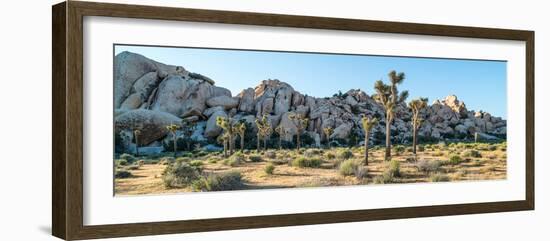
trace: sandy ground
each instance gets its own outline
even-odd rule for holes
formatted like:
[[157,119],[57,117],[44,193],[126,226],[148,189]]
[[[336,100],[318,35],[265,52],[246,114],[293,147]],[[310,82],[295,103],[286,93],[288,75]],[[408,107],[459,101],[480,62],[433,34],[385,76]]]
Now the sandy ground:
[[[343,176],[339,174],[337,164],[338,158],[331,159],[323,158],[323,165],[318,168],[301,168],[288,165],[287,161],[299,155],[292,151],[283,151],[284,155],[277,154],[277,158],[267,158],[264,154],[262,162],[246,162],[234,167],[224,165],[221,160],[213,164],[206,159],[214,156],[195,158],[203,161],[204,172],[215,172],[240,171],[245,183],[245,189],[257,189],[332,186],[353,185],[372,185],[375,177],[382,174],[387,167],[387,162],[383,161],[383,150],[380,148],[369,151],[370,157],[368,168],[368,177],[361,179],[351,176]],[[506,179],[506,150],[480,150],[482,157],[475,158],[463,157],[463,162],[457,165],[445,165],[441,167],[439,173],[446,175],[452,181],[495,180]],[[192,192],[191,188],[165,188],[162,179],[162,173],[166,166],[162,164],[144,164],[136,170],[131,170],[133,177],[115,179],[115,195],[155,194],[164,193]],[[393,159],[400,161],[401,176],[396,179],[396,183],[408,183],[431,182],[430,174],[419,171],[415,162],[410,159],[412,154],[405,152],[400,155],[394,155]],[[460,153],[465,149],[448,147],[441,149],[436,147],[418,153],[418,160],[448,160],[450,155]],[[264,167],[270,163],[275,164],[274,174],[269,175],[264,172]],[[352,159],[361,160],[363,154],[359,149],[355,149]],[[222,157],[217,154],[213,157],[219,159]],[[320,153],[322,157],[327,156]]]

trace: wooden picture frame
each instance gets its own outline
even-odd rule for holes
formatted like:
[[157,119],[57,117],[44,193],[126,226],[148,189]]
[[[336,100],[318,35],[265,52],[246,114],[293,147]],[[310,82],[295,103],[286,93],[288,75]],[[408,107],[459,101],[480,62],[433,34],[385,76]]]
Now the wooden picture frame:
[[[161,7],[68,1],[53,6],[52,23],[52,78],[53,128],[52,143],[52,231],[54,236],[69,240],[180,233],[303,225],[439,216],[527,210],[534,210],[534,31],[529,31],[393,22],[268,14]],[[525,53],[526,67],[525,75],[526,79],[526,117],[525,200],[466,204],[376,209],[259,216],[159,222],[87,226],[83,224],[83,48],[83,16],[103,16],[121,18],[135,18],[182,21],[305,28],[407,34],[524,41],[526,45]]]

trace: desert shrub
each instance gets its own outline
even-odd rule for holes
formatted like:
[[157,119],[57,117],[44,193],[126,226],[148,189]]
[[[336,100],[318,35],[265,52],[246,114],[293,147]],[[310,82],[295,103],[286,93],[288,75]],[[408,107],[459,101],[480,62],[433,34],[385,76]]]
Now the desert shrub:
[[272,163],[268,163],[264,168],[264,172],[269,175],[272,175],[274,173],[275,167]]
[[233,166],[237,166],[244,162],[245,160],[245,156],[241,153],[236,153],[229,157],[229,158],[224,160],[223,164],[226,165]]
[[416,165],[417,168],[420,172],[431,173],[438,171],[440,169],[441,163],[440,161],[436,161],[420,160]]
[[179,157],[175,159],[175,162],[181,162],[179,163],[184,162],[190,162],[192,159],[189,157]]
[[433,182],[446,182],[450,181],[450,179],[447,175],[438,173],[434,174],[433,173],[430,177],[430,181]]
[[391,160],[388,165],[388,167],[387,171],[394,177],[399,177],[401,176],[400,167],[400,162],[397,160]]
[[120,159],[124,159],[128,162],[130,163],[135,161],[136,159],[133,155],[125,153],[121,155],[120,154]]
[[327,152],[326,154],[326,158],[329,159],[334,159],[336,157],[334,153],[332,152]]
[[263,158],[259,155],[252,155],[248,156],[249,161],[252,162],[259,162],[263,161]]
[[347,149],[342,149],[338,150],[337,154],[338,158],[343,159],[349,159],[353,157],[353,154],[351,150]]
[[382,184],[395,183],[396,181],[393,175],[391,175],[391,173],[387,171],[386,171],[381,174],[383,175],[379,175],[374,178],[373,181],[376,184]]
[[207,159],[207,162],[210,163],[216,163],[221,159],[218,157],[211,157]]
[[120,166],[124,166],[128,165],[128,161],[125,159],[119,159],[115,160],[115,165]]
[[125,168],[128,170],[138,170],[140,167],[140,165],[134,164],[130,165]]
[[193,181],[191,186],[194,191],[217,191],[232,190],[236,190],[240,189],[244,186],[242,178],[241,173],[236,171],[229,171],[231,172],[218,173],[214,173]]
[[489,151],[493,151],[497,150],[498,146],[496,145],[490,145],[488,148]]
[[307,157],[312,157],[316,156],[320,154],[320,151],[316,149],[308,149],[304,152],[304,156]]
[[393,148],[396,155],[400,155],[405,151],[405,147],[400,145],[396,146]]
[[115,178],[128,178],[132,177],[132,175],[129,171],[125,170],[116,170],[115,174]]
[[452,155],[454,156],[451,156],[449,160],[449,164],[453,165],[457,165],[461,163],[462,161],[461,157],[457,155]]
[[346,160],[341,163],[339,167],[339,173],[344,176],[349,176],[353,175],[357,177],[358,178],[364,178],[367,174],[367,168],[365,168],[358,162],[354,160]]
[[160,162],[169,163],[171,163],[175,161],[176,160],[172,157],[164,157],[160,159]]
[[192,166],[185,162],[176,162],[166,167],[163,173],[163,180],[165,187],[170,188],[184,187],[190,184],[194,181],[200,178],[202,170],[200,167]]
[[265,156],[268,158],[273,159],[277,157],[276,152],[270,150],[270,151],[265,152]]
[[438,156],[443,156],[446,154],[444,152],[440,151],[435,151],[437,152],[433,153],[433,156],[440,157]]
[[467,150],[462,153],[462,155],[465,157],[471,157],[478,158],[482,157],[481,153],[479,151],[475,150]]
[[297,167],[309,167],[316,168],[321,166],[322,162],[320,159],[316,158],[297,157],[292,161],[291,165]]
[[202,169],[203,163],[201,160],[192,160],[194,161],[190,161],[189,164],[189,165],[199,169],[199,168]]
[[424,145],[418,145],[417,147],[417,151],[423,152],[424,150],[425,152],[425,148]]
[[141,167],[142,166],[145,164],[145,160],[140,160],[136,162],[137,165]]

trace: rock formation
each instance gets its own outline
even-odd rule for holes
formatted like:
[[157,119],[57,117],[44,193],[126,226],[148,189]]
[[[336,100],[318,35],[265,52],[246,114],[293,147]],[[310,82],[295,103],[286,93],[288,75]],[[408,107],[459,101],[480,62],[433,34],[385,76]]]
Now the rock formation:
[[[222,131],[216,124],[216,117],[221,116],[230,116],[238,121],[242,120],[250,124],[255,131],[254,119],[266,115],[273,128],[282,125],[289,133],[283,139],[290,141],[296,134],[296,127],[287,117],[293,112],[310,119],[305,131],[315,140],[316,144],[327,139],[322,130],[326,127],[334,128],[330,139],[350,139],[355,136],[362,139],[361,119],[363,115],[376,117],[383,121],[385,114],[383,108],[370,96],[362,90],[354,89],[328,97],[316,97],[304,95],[285,82],[275,79],[262,80],[255,88],[246,88],[234,97],[228,89],[214,85],[215,81],[201,74],[189,72],[182,67],[162,64],[135,53],[123,52],[115,56],[115,90],[114,95],[115,117],[115,130],[131,141],[132,135],[130,129],[137,125],[143,127],[139,145],[158,145],[168,134],[164,126],[173,123],[180,124],[183,118],[196,120],[197,128],[192,138],[198,140],[215,140]],[[424,121],[419,130],[419,136],[434,140],[473,138],[475,132],[481,133],[488,138],[506,135],[506,120],[485,112],[468,110],[465,104],[454,95],[450,95],[441,100],[436,100],[427,108],[420,112]],[[396,107],[395,119],[391,126],[393,143],[405,143],[410,142],[412,130],[410,110],[404,104]],[[381,121],[371,132],[385,135],[385,123]]]

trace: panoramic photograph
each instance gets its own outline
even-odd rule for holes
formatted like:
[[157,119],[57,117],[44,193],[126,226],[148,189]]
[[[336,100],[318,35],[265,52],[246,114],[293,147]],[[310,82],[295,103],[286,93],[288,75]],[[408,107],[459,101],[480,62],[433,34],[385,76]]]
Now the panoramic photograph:
[[288,188],[306,188],[360,185],[402,185],[414,183],[429,183],[504,180],[507,176],[507,78],[507,61],[319,53],[129,45],[114,45],[113,102],[113,175],[115,195],[135,195]]

